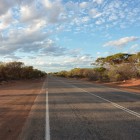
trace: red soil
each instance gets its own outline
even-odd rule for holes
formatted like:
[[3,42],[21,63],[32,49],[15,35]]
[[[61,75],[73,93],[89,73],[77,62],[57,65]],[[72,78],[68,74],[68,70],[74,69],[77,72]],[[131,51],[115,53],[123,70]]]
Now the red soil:
[[10,82],[0,85],[0,140],[16,140],[21,131],[24,124],[28,115],[33,104],[35,99],[39,93],[42,86],[44,80],[42,79],[38,80],[34,80],[18,81]]
[[140,79],[133,79],[131,80],[127,80],[120,82],[116,82],[104,83],[104,85],[105,85],[118,88],[122,88],[122,89],[134,92],[140,93]]

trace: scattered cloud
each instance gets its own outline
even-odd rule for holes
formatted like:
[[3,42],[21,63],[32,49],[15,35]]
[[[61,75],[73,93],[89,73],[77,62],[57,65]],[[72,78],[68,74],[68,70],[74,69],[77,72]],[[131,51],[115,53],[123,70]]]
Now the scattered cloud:
[[8,27],[9,27],[13,20],[12,11],[10,10],[8,10],[5,14],[0,16],[0,22],[1,20],[0,25],[0,31],[4,30]]
[[82,2],[79,4],[80,8],[87,8],[89,3],[87,2]]
[[[58,63],[58,59],[56,58],[50,59],[52,60],[51,62],[49,61],[45,61],[45,59],[41,57],[36,58],[34,61],[36,62],[36,66],[39,67],[47,67],[49,72],[53,71],[57,71],[66,70],[78,67],[84,67],[82,68],[89,67],[93,67],[90,65],[94,60],[94,58],[90,55],[80,55],[76,57],[65,56],[61,56],[59,59],[60,62],[61,60],[61,63]],[[49,60],[49,58],[47,59]]]
[[118,39],[119,40],[110,41],[104,44],[104,47],[109,46],[121,47],[126,45],[130,42],[133,42],[139,39],[138,37],[132,36],[130,37],[126,37]]
[[2,40],[0,48],[0,53],[1,55],[14,53],[15,52],[19,50],[26,52],[37,51],[39,51],[41,42],[45,40],[48,35],[46,34],[48,33],[42,33],[36,28],[25,28],[27,29],[11,30],[7,36],[2,38]]
[[98,4],[102,4],[103,2],[103,0],[93,0],[93,2],[96,2]]
[[131,46],[130,49],[134,49],[138,48],[139,45],[137,44],[135,44]]
[[95,18],[97,18],[101,16],[103,14],[99,13],[96,9],[91,9],[89,12],[90,17]]
[[132,45],[129,49],[129,53],[135,53],[140,52],[140,46],[139,48],[140,45],[139,44],[136,44]]
[[0,0],[0,16],[3,15],[8,12],[9,9],[17,4],[18,4],[18,0],[11,0],[13,1],[9,0]]
[[57,45],[53,40],[49,39],[47,41],[42,44],[42,48],[40,49],[41,53],[41,55],[54,56],[58,56],[56,57],[61,56],[66,55],[66,54],[68,50],[68,49],[63,47],[57,46]]
[[[38,64],[45,64],[47,58],[50,63],[45,65],[52,66],[55,68],[60,66],[65,67],[80,66],[87,66],[93,58],[89,54],[89,56],[82,52],[81,46],[79,45],[80,43],[84,46],[81,42],[89,41],[86,46],[91,49],[90,54],[97,49],[97,51],[93,53],[101,56],[98,46],[102,44],[97,43],[97,47],[93,48],[93,43],[98,41],[92,38],[96,36],[97,31],[100,35],[98,36],[103,44],[105,36],[100,36],[106,32],[111,32],[112,29],[122,29],[135,27],[139,27],[140,18],[139,17],[140,11],[138,2],[130,0],[127,2],[120,0],[104,1],[106,0],[86,0],[78,1],[73,0],[69,1],[63,0],[11,0],[0,0],[0,56],[8,60],[19,59],[21,54],[24,54],[33,64],[33,60],[31,57],[35,59],[34,55],[35,56],[44,58],[38,61]],[[131,42],[138,40],[140,38],[133,36],[121,38],[117,40],[112,40],[115,38],[109,34],[109,36],[112,41],[105,43],[104,46],[110,46],[121,47],[126,45]],[[131,50],[138,50],[137,44],[131,47]],[[62,36],[68,37],[67,41],[63,40]],[[89,38],[85,39],[83,35],[88,35]],[[70,43],[73,41],[75,43]],[[24,59],[21,60],[25,61]]]
[[39,17],[42,16],[42,13],[35,8],[35,6],[24,5],[20,7],[20,12],[21,16],[20,14],[20,21],[22,22],[26,22],[24,23],[29,22],[30,22],[41,18]]

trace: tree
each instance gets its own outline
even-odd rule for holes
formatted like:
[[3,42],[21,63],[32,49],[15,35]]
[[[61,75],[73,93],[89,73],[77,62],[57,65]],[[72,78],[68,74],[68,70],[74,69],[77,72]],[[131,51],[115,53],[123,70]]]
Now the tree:
[[27,79],[36,78],[42,77],[46,75],[46,73],[39,70],[33,68],[33,66],[25,66],[23,62],[17,62],[16,61],[12,62],[4,63],[0,62],[0,81],[5,80],[23,79]]
[[7,80],[6,70],[5,63],[0,62],[0,81],[5,80]]
[[17,62],[16,61],[12,62],[6,63],[6,68],[7,76],[11,79],[20,79],[21,77],[21,72],[22,68],[24,65],[24,63],[22,62]]
[[116,54],[105,57],[98,58],[95,62],[96,63],[92,63],[92,65],[96,65],[94,64],[101,66],[115,65],[123,63],[129,63],[129,59],[132,55],[133,54],[119,53],[117,54]]

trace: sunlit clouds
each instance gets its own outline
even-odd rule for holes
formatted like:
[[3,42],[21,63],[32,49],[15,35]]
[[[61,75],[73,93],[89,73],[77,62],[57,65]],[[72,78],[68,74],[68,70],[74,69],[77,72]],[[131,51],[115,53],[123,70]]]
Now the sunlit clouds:
[[140,2],[128,0],[129,1],[115,0],[86,0],[88,1],[80,0],[74,0],[70,1],[62,0],[1,0],[0,3],[0,55],[1,61],[13,61],[11,60],[22,61],[28,65],[33,65],[38,68],[48,71],[58,71],[64,69],[70,69],[74,67],[92,67],[90,64],[99,56],[105,56],[106,54],[110,54],[120,52],[135,52],[139,51],[139,46],[140,42],[139,37],[140,35],[138,31],[139,27],[140,17]]

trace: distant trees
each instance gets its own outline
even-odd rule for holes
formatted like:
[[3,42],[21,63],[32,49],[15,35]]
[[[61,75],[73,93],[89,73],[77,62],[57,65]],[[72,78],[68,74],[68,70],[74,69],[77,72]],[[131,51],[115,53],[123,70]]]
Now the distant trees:
[[101,67],[99,68],[75,68],[69,71],[62,71],[55,73],[52,74],[58,76],[63,77],[78,78],[88,78],[89,80],[93,80],[97,81],[95,80],[103,81],[107,81],[108,79],[107,75],[106,74],[106,68]]
[[6,63],[0,62],[0,81],[5,80],[9,80],[22,79],[26,79],[37,78],[42,77],[46,75],[46,73],[39,70],[35,69],[31,66],[25,66],[23,62],[18,62],[14,61],[16,62],[10,62]]
[[100,66],[102,66],[106,68],[107,70],[107,74],[109,78],[110,81],[116,81],[125,80],[133,78],[139,78],[140,76],[140,52],[139,52],[136,54],[119,53],[117,54],[112,55],[102,58],[98,58],[93,65]]
[[120,53],[112,55],[105,57],[98,58],[95,62],[96,63],[92,63],[92,65],[109,66],[107,65],[118,65],[124,63],[132,64],[130,63],[136,64],[134,65],[140,64],[140,52],[136,53],[138,54],[132,54]]
[[134,54],[120,53],[116,54],[105,57],[98,58],[94,63],[91,64],[95,66],[95,68],[76,68],[69,71],[60,71],[62,72],[55,73],[55,75],[64,77],[79,78],[88,78],[89,80],[102,81],[118,81],[125,80],[133,78],[139,78],[140,76],[140,52],[136,53],[138,54]]

